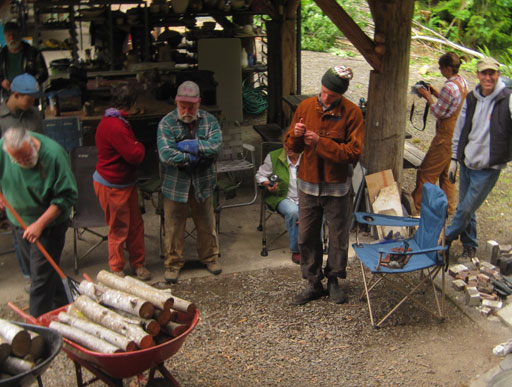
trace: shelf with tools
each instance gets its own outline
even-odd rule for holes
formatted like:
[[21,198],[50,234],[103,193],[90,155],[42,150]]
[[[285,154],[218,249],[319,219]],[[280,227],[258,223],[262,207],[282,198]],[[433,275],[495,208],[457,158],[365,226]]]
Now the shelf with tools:
[[[62,1],[58,3],[41,1],[37,1],[33,3],[34,20],[34,46],[42,51],[71,51],[71,61],[78,64],[78,44],[75,20],[75,2]],[[62,30],[69,30],[69,37],[62,41],[57,38]],[[43,41],[43,34],[45,38]]]

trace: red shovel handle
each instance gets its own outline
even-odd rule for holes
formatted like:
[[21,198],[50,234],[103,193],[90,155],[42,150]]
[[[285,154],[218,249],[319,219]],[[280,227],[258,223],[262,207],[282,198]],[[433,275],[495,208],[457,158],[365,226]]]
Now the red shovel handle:
[[[66,279],[65,275],[49,254],[42,244],[37,239],[35,242],[36,245],[48,261],[51,264],[62,280]],[[4,195],[0,191],[0,199],[5,205],[16,219],[25,231],[28,228],[20,216],[16,211],[10,204],[6,199]]]

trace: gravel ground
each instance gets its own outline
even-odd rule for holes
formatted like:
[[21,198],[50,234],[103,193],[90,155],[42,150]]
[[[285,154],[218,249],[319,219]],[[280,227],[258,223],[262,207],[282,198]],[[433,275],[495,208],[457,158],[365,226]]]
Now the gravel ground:
[[[183,386],[346,386],[364,385],[371,386],[397,385],[404,386],[464,386],[480,370],[487,370],[494,361],[490,352],[491,340],[453,305],[447,303],[447,320],[441,325],[429,315],[405,304],[384,329],[374,330],[370,327],[366,304],[358,299],[362,286],[358,265],[350,263],[348,279],[342,283],[350,298],[349,303],[342,306],[333,304],[326,298],[298,307],[288,304],[292,297],[303,285],[297,267],[191,279],[178,283],[172,291],[181,297],[197,302],[200,313],[200,322],[187,339],[180,351],[166,362],[166,366]],[[44,375],[43,382],[49,386],[74,384],[74,369],[63,351]],[[472,338],[470,348],[462,344],[461,335]],[[136,386],[136,380],[125,380],[125,385]],[[381,299],[383,305],[389,306],[391,300]]]

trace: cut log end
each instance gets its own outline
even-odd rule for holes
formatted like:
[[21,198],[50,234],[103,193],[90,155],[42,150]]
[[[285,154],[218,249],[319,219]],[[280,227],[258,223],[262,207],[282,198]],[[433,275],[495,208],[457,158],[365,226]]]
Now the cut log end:
[[152,303],[148,301],[149,302],[144,302],[144,303],[140,308],[139,312],[139,316],[146,319],[152,318],[155,309]]
[[168,322],[171,321],[171,311],[168,309],[161,310],[157,309],[155,309],[155,317],[158,322],[161,326],[167,325]]
[[22,358],[30,352],[31,345],[31,341],[29,333],[24,330],[17,333],[14,337],[11,344],[11,350],[12,354],[18,357]]
[[148,335],[142,339],[139,344],[140,349],[146,349],[151,347],[155,345],[155,343],[153,339],[153,336],[149,335]]

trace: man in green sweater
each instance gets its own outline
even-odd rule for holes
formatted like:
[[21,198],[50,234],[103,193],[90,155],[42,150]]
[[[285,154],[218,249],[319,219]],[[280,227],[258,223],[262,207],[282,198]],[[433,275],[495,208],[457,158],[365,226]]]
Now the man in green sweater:
[[[22,257],[30,271],[31,282],[30,295],[30,315],[37,317],[67,303],[64,287],[58,275],[34,243],[38,240],[58,265],[64,244],[71,209],[78,197],[76,182],[70,167],[67,153],[59,144],[46,136],[19,128],[9,128],[0,141],[0,183],[5,198],[18,213],[27,226],[25,231],[12,214],[8,211],[8,217],[14,228],[14,232]],[[0,207],[4,207],[5,203],[0,203]]]

